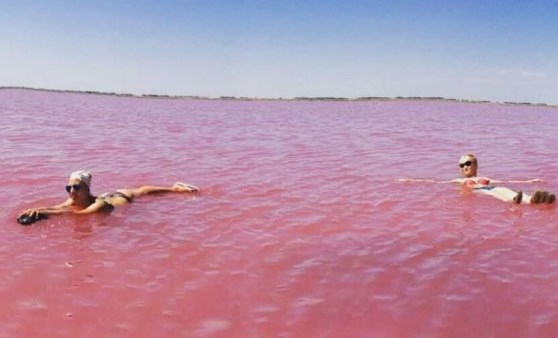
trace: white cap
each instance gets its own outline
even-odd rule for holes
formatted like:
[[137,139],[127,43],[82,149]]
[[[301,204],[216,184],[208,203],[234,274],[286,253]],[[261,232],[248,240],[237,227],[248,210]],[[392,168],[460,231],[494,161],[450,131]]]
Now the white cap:
[[78,171],[72,172],[70,176],[70,179],[77,179],[81,181],[85,184],[86,184],[88,188],[90,187],[92,176],[90,173],[90,172],[84,170],[80,170]]

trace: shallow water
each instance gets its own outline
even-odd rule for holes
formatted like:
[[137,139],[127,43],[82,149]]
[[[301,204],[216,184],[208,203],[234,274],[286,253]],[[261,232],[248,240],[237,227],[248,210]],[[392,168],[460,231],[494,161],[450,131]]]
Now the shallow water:
[[[1,89],[0,216],[0,337],[274,337],[553,337],[558,331],[558,236],[555,207],[516,206],[483,196],[471,195],[452,185],[396,182],[401,177],[449,179],[457,176],[459,155],[471,151],[478,155],[482,174],[501,180],[541,178],[544,183],[507,185],[528,192],[542,187],[558,192],[555,127],[558,123],[558,108],[419,101],[342,102],[259,102],[145,99]],[[93,191],[98,194],[120,188],[185,181],[202,187],[202,194],[145,197],[108,215],[54,217],[25,228],[14,222],[19,211],[33,206],[57,204],[67,198],[64,189],[70,171],[88,168],[93,174]]]

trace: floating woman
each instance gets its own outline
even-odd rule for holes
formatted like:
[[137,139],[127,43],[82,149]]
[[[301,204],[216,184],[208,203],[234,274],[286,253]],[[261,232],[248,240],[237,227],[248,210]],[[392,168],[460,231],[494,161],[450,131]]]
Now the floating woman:
[[175,183],[172,187],[144,186],[134,189],[119,189],[111,193],[106,193],[99,196],[95,196],[91,194],[91,185],[92,175],[87,171],[75,171],[70,176],[68,184],[66,187],[69,197],[64,203],[50,207],[33,208],[25,211],[18,215],[17,219],[20,224],[27,225],[33,223],[38,220],[45,219],[50,215],[66,213],[83,214],[87,214],[99,212],[109,212],[116,206],[120,206],[130,203],[137,197],[153,194],[166,193],[195,193],[200,191],[196,186],[180,182]]
[[[422,182],[445,183],[459,183],[464,187],[478,193],[492,196],[503,201],[510,202],[528,204],[540,204],[542,203],[551,204],[557,200],[555,195],[543,190],[537,190],[531,197],[520,190],[516,192],[508,188],[504,187],[495,186],[494,183],[506,183],[504,182],[491,179],[487,177],[481,177],[477,176],[478,172],[478,161],[474,154],[469,153],[461,157],[459,161],[460,170],[463,177],[447,181],[426,180],[418,179],[401,179],[398,181],[407,182]],[[540,178],[521,181],[507,181],[507,183],[530,183],[541,182]]]

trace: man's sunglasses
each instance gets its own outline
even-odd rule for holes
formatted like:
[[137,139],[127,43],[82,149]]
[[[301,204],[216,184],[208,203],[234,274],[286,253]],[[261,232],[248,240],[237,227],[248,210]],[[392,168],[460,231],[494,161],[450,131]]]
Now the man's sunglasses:
[[69,194],[72,188],[76,191],[80,190],[81,188],[81,186],[77,184],[73,184],[75,185],[66,185],[66,190]]
[[467,161],[463,163],[459,163],[459,167],[462,168],[464,168],[466,166],[468,167],[472,165],[472,161]]

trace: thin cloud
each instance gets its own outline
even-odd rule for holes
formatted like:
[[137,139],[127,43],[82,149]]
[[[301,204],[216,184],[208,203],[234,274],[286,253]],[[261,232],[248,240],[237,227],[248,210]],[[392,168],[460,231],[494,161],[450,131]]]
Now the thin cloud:
[[517,78],[528,79],[540,79],[548,77],[546,76],[548,75],[544,72],[536,71],[525,70],[507,69],[502,69],[497,72],[502,76],[507,77]]

